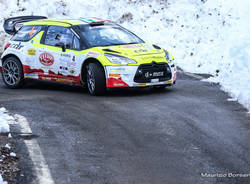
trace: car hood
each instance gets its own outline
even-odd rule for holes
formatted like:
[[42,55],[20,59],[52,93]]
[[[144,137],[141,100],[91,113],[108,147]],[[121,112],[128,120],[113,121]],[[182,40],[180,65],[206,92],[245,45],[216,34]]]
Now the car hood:
[[102,49],[104,52],[116,54],[121,55],[127,57],[143,56],[146,55],[165,54],[164,53],[163,49],[155,47],[151,44],[147,43],[144,43],[140,44],[136,44],[118,45],[114,46],[102,47]]

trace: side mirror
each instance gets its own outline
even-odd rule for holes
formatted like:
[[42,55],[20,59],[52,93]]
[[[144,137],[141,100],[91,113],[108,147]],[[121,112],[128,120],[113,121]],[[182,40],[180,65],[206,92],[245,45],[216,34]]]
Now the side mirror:
[[60,42],[58,44],[57,42],[55,46],[60,47],[62,48],[62,52],[65,52],[66,50],[66,45],[64,43]]

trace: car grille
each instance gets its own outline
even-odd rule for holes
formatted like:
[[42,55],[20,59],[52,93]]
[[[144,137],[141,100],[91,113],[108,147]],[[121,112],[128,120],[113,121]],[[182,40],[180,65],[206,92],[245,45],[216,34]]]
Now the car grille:
[[166,81],[172,78],[172,75],[171,70],[168,64],[166,63],[159,63],[153,62],[149,64],[141,64],[138,68],[136,74],[134,78],[134,82],[143,83],[150,83],[152,79],[159,79],[160,83],[162,81]]

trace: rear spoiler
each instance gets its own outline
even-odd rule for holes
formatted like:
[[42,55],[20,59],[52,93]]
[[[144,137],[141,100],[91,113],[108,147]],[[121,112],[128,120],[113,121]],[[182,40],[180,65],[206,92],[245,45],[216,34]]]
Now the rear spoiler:
[[16,25],[21,23],[37,20],[43,19],[47,19],[47,17],[43,16],[18,16],[20,17],[15,17],[7,19],[4,22],[4,26],[3,24],[4,29],[7,34],[13,35],[17,32],[16,27]]

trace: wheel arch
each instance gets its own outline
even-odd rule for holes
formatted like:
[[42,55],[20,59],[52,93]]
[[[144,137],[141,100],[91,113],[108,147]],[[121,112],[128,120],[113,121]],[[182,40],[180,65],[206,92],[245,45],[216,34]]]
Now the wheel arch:
[[8,54],[6,55],[1,59],[2,65],[3,63],[6,59],[10,57],[14,57],[19,60],[19,61],[22,65],[21,59],[17,56],[14,54]]
[[100,65],[104,72],[106,78],[106,73],[104,67],[98,59],[94,58],[90,57],[92,58],[88,58],[85,60],[84,61],[82,64],[81,71],[81,79],[84,83],[86,82],[87,72],[86,73],[87,68],[86,68],[89,62],[90,63],[98,63],[96,64]]
[[[15,61],[14,62],[19,66],[17,66],[19,70],[18,71],[18,76],[16,76],[16,80],[11,83],[11,84],[7,82],[5,78],[4,77],[4,72],[2,72],[3,80],[4,82],[7,86],[8,87],[12,89],[15,89],[21,87],[24,83],[24,76],[23,69],[24,71],[23,65],[19,57],[14,54],[10,54],[12,53],[8,54],[2,57],[0,62],[3,64],[2,67],[4,67],[4,66],[5,61],[9,58],[13,58],[11,59]],[[13,80],[13,77],[12,78]]]

